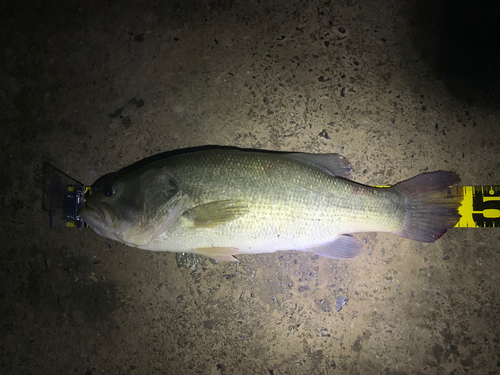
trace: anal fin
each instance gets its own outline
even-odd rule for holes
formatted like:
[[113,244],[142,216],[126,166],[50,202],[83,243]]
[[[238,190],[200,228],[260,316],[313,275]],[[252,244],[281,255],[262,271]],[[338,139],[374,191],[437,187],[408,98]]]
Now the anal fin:
[[357,238],[345,235],[342,235],[333,241],[311,248],[306,249],[309,252],[313,252],[319,255],[330,258],[343,259],[353,259],[361,253],[363,249],[363,243]]

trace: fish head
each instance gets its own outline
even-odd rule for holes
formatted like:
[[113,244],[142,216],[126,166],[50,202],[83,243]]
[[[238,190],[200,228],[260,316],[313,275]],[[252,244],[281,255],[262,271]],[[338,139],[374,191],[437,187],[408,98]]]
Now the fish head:
[[141,170],[119,177],[114,174],[107,175],[101,178],[91,187],[81,214],[84,221],[100,235],[115,240],[122,242],[130,246],[146,246],[163,234],[170,228],[183,207],[187,197],[177,182],[166,171],[159,168]]

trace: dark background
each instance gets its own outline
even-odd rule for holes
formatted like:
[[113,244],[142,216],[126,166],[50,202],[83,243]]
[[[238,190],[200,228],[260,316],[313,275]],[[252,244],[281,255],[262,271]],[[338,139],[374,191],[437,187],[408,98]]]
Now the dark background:
[[[416,243],[387,234],[359,235],[366,240],[365,253],[354,261],[333,261],[305,253],[289,252],[240,257],[238,265],[132,249],[100,237],[88,229],[48,229],[47,214],[43,208],[43,165],[48,162],[84,184],[152,155],[181,148],[214,145],[287,151],[342,153],[354,164],[356,181],[375,185],[392,184],[428,170],[454,170],[461,175],[463,185],[500,184],[499,89],[499,6],[497,2],[415,1],[359,1],[106,1],[73,1],[3,2],[0,8],[1,73],[0,198],[1,299],[0,372],[8,374],[252,374],[350,373],[425,374],[494,374],[500,372],[499,311],[500,232],[496,229],[455,229],[433,244]],[[333,305],[340,294],[350,299],[339,313]]]

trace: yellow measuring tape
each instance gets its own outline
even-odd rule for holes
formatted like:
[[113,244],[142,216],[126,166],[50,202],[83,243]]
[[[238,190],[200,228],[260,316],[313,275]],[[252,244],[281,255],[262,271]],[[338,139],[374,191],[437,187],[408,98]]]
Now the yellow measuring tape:
[[462,206],[458,209],[462,217],[455,227],[500,227],[500,186],[453,186],[452,189],[463,189],[463,197]]

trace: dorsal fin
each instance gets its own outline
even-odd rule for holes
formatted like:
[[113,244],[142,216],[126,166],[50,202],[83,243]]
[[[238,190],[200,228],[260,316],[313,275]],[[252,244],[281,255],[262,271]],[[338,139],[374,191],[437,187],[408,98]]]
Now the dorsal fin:
[[353,170],[351,165],[348,160],[344,157],[338,154],[330,153],[332,154],[316,154],[296,153],[292,153],[288,155],[288,156],[304,163],[325,169],[336,176],[348,179],[351,179]]

